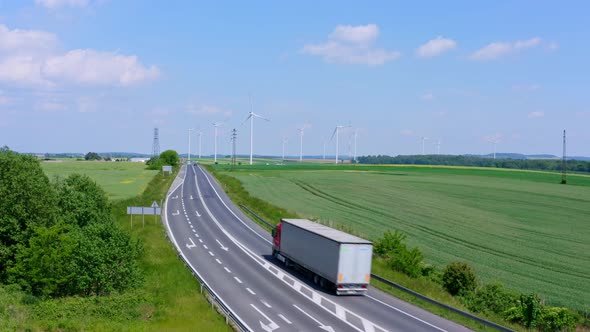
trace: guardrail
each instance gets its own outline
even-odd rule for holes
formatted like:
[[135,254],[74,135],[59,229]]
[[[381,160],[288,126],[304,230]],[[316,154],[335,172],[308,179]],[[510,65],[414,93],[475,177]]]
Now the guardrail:
[[[394,282],[375,274],[371,274],[372,278],[387,285],[395,288],[409,294],[414,296],[420,299],[436,305],[443,308],[467,318],[471,319],[489,327],[491,327],[504,332],[514,332],[514,330],[508,328],[498,324],[453,307],[438,301],[416,292]],[[241,204],[240,206],[252,215],[257,219],[269,227],[274,228],[274,226],[265,220],[247,207]]]
[[247,325],[241,321],[241,319],[236,315],[233,312],[214,291],[188,261],[178,246],[171,238],[169,233],[171,231],[164,222],[165,218],[167,218],[166,213],[169,193],[168,191],[162,212],[162,216],[161,221],[164,225],[166,238],[177,250],[177,255],[184,264],[188,267],[192,274],[198,281],[201,287],[200,286],[201,295],[205,289],[205,296],[211,304],[213,309],[215,309],[226,317],[226,324],[230,325],[234,330],[246,332],[250,331]]
[[515,332],[508,328],[469,313],[440,302],[421,294],[411,290],[405,287],[387,279],[375,274],[371,274],[371,278],[378,280],[378,281],[414,296],[420,299],[436,305],[467,318],[471,319],[478,322],[501,331],[510,332]]

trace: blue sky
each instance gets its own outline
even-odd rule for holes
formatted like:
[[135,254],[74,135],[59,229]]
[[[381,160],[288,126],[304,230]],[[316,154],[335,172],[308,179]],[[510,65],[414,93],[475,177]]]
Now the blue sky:
[[[249,126],[242,123],[250,109],[248,95],[252,95],[254,111],[272,120],[255,122],[254,153],[280,155],[283,137],[287,138],[287,155],[299,154],[298,128],[305,127],[303,154],[322,154],[324,140],[328,140],[327,154],[334,154],[335,143],[329,140],[336,124],[353,126],[340,132],[340,154],[347,154],[352,144],[353,129],[357,129],[358,154],[415,154],[421,152],[420,137],[427,137],[425,153],[436,152],[434,142],[441,141],[441,154],[491,153],[490,139],[498,139],[497,151],[507,152],[560,154],[562,129],[568,129],[569,155],[590,155],[590,65],[590,25],[587,21],[590,6],[587,2],[507,1],[319,2],[315,1],[277,2],[115,1],[65,0],[0,1],[0,144],[22,152],[151,151],[153,127],[159,127],[161,148],[187,151],[187,128],[202,130],[202,154],[213,153],[213,122],[220,122],[219,153],[229,153],[229,129],[238,129],[238,153],[249,153]],[[193,134],[193,153],[196,153],[197,136]]]

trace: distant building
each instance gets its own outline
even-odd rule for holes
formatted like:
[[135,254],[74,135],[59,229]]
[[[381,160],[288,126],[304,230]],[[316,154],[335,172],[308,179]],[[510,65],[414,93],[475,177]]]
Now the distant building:
[[140,162],[144,163],[148,161],[151,158],[142,158],[136,157],[134,158],[130,158],[130,161],[133,162]]

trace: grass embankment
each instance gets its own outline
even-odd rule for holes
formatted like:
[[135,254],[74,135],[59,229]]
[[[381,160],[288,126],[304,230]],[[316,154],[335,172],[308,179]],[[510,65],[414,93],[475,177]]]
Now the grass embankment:
[[151,180],[142,194],[134,198],[112,203],[113,214],[120,226],[135,237],[141,239],[145,248],[140,264],[145,273],[142,287],[121,294],[99,297],[72,297],[42,301],[27,295],[12,287],[0,287],[0,330],[44,330],[67,331],[87,330],[108,331],[159,331],[166,330],[231,331],[222,316],[217,313],[200,293],[200,285],[177,256],[176,251],[166,238],[164,227],[160,222],[155,222],[153,216],[147,216],[145,227],[141,227],[141,217],[134,218],[134,227],[130,227],[130,220],[126,213],[126,206],[149,206],[155,200],[159,203],[164,197],[175,176],[165,176],[158,174]]
[[51,181],[55,176],[64,177],[73,173],[83,174],[87,175],[98,183],[107,193],[111,200],[129,199],[137,196],[144,190],[157,171],[153,170],[147,170],[144,163],[128,162],[81,161],[69,160],[59,160],[55,161],[42,162],[41,166]]
[[[295,212],[278,207],[258,198],[254,197],[245,189],[240,181],[234,177],[218,170],[207,164],[207,169],[215,176],[234,203],[247,206],[268,222],[275,224],[282,218],[303,218]],[[439,284],[427,279],[419,279],[411,278],[403,274],[389,269],[383,261],[374,258],[372,266],[372,272],[424,295],[464,311],[468,311],[459,301],[444,290]],[[478,331],[490,331],[495,330],[489,328],[484,325],[418,298],[372,279],[371,284],[375,287],[436,314],[443,317]],[[512,324],[507,324],[500,316],[479,315],[484,318],[519,331],[525,331],[522,327]],[[329,222],[330,226],[335,227],[356,235],[361,235],[353,229],[345,225]],[[265,224],[259,223],[262,227],[269,229]],[[251,218],[256,222],[256,218]],[[247,215],[249,212],[244,211]]]

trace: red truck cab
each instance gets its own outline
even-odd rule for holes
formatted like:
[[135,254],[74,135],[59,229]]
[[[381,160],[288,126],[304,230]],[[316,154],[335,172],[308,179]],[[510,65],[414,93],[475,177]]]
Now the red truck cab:
[[277,226],[273,229],[272,233],[273,239],[273,255],[274,257],[276,253],[280,251],[281,234],[282,226],[282,222],[281,222],[277,224]]

